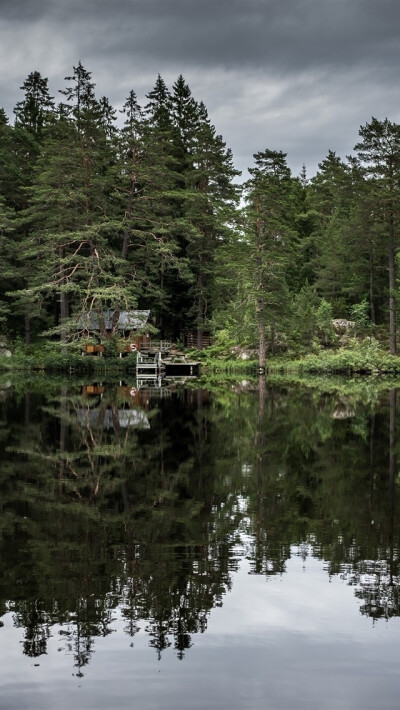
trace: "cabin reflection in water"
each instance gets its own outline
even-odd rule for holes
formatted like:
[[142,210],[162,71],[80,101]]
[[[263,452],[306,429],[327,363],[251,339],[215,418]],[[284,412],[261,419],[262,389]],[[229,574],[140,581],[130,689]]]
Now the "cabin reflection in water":
[[92,409],[78,409],[77,414],[80,424],[85,427],[95,428],[102,427],[107,430],[115,428],[115,414],[117,414],[117,419],[119,427],[126,428],[150,429],[150,424],[144,411],[135,409],[118,409],[116,413],[112,407],[109,406],[105,409],[98,408]]
[[82,386],[81,393],[86,400],[97,400],[95,406],[80,407],[75,411],[82,427],[93,428],[102,428],[108,430],[118,428],[150,429],[150,424],[146,412],[150,407],[150,400],[170,398],[177,384],[181,384],[186,378],[174,378],[168,379],[160,377],[142,378],[136,378],[134,384],[128,384],[120,382],[116,388],[112,387],[108,388],[102,384],[92,384]]

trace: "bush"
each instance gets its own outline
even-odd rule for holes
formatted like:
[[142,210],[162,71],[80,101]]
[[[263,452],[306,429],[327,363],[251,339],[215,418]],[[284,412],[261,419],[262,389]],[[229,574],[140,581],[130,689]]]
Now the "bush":
[[369,330],[372,325],[369,314],[369,302],[365,299],[359,303],[352,306],[350,310],[350,315],[351,319],[356,323],[356,327],[358,331]]
[[[334,351],[322,351],[318,354],[311,354],[299,360],[277,364],[277,368],[304,373],[310,373],[333,374],[338,373],[351,374],[355,373],[364,374],[395,374],[400,372],[400,357],[389,355],[381,349],[379,342],[375,338],[367,337],[360,344],[355,338],[350,341],[348,347]],[[274,369],[274,363],[271,363],[271,368]]]
[[328,345],[334,341],[334,331],[332,323],[333,318],[332,305],[322,298],[319,306],[316,312],[316,321],[319,336],[324,345]]

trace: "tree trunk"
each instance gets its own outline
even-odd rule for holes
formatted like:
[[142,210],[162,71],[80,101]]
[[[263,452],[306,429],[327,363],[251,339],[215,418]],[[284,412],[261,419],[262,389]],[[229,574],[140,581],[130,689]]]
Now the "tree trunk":
[[128,251],[129,243],[130,238],[128,230],[124,231],[123,239],[122,250],[121,254],[123,259],[126,260],[128,255]]
[[159,317],[159,323],[161,334],[163,337],[164,319],[164,282],[165,262],[165,258],[163,255],[161,260],[160,275],[160,301],[159,306],[160,310]]
[[203,288],[202,275],[200,274],[198,278],[198,290],[197,313],[197,346],[198,350],[202,350],[203,346],[203,338],[204,310],[205,306],[203,292]]
[[68,414],[67,399],[67,388],[62,386],[60,394],[60,429],[59,452],[59,477],[60,481],[64,478],[65,474],[65,455],[66,445],[67,423]]
[[370,308],[370,315],[371,321],[375,326],[376,322],[375,298],[374,296],[374,262],[372,248],[369,257],[369,286]]
[[266,354],[266,339],[265,334],[264,311],[264,299],[259,297],[257,309],[258,313],[258,334],[259,338],[258,361],[259,369],[265,368]]
[[[131,217],[133,210],[134,197],[136,192],[136,185],[137,181],[135,169],[136,163],[136,152],[135,148],[132,148],[132,165],[129,196],[127,208],[125,215],[128,219]],[[123,236],[122,253],[122,258],[126,260],[128,256],[128,251],[130,239],[130,234],[128,229],[126,229]]]
[[31,410],[30,405],[31,403],[30,394],[28,391],[25,395],[25,418],[24,422],[25,432],[25,438],[27,438],[27,433],[30,426],[30,416]]
[[69,313],[68,304],[68,300],[67,295],[63,292],[61,292],[60,297],[60,322],[62,327],[60,336],[61,342],[65,343],[67,339],[67,334],[65,324],[68,318]]
[[[263,261],[262,256],[263,248],[262,227],[261,220],[258,218],[256,222],[257,236],[257,248],[258,254],[257,258],[258,278],[258,289],[259,293],[257,301],[257,311],[258,331],[259,345],[258,360],[259,372],[265,368],[266,354],[265,319],[264,312],[265,308],[264,291],[263,266]],[[257,205],[257,212],[259,212],[259,205]]]
[[62,260],[64,256],[64,251],[61,246],[59,250],[60,268],[60,324],[61,328],[60,337],[61,342],[64,343],[67,341],[67,335],[65,327],[65,324],[68,318],[68,301],[67,294],[63,291],[63,287],[65,283],[64,270],[62,264]]
[[375,471],[375,436],[376,420],[376,416],[375,412],[371,414],[370,429],[370,448],[369,452],[370,472],[370,480],[371,502],[374,487]]
[[31,323],[29,314],[25,311],[25,344],[30,346],[31,342]]
[[111,324],[112,334],[118,333],[118,325],[120,316],[120,312],[121,313],[119,308],[115,308],[112,315]]
[[389,533],[388,538],[390,553],[389,561],[390,569],[390,583],[393,584],[394,552],[394,542],[393,538],[394,526],[394,508],[395,486],[396,460],[396,453],[395,449],[396,441],[396,399],[397,393],[396,389],[392,389],[389,394],[390,402],[390,418],[389,451]]
[[396,285],[395,280],[395,259],[394,236],[394,224],[393,213],[391,209],[390,215],[389,230],[389,323],[390,345],[390,354],[395,355],[397,350],[396,343],[396,302],[395,289]]
[[395,292],[396,284],[395,240],[394,215],[394,200],[393,198],[394,184],[393,161],[390,161],[389,189],[390,197],[388,208],[389,212],[388,257],[389,281],[389,324],[390,346],[390,354],[395,355],[397,350],[396,335],[396,296]]

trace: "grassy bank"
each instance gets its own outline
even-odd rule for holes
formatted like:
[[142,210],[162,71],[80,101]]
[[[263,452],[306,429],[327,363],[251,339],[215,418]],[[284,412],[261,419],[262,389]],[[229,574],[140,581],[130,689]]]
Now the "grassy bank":
[[308,354],[300,358],[293,359],[283,358],[272,359],[267,363],[268,371],[272,373],[277,372],[308,374],[339,374],[350,376],[354,374],[369,375],[400,375],[400,357],[391,355],[384,351],[376,340],[368,339],[361,342],[355,341],[337,350],[322,350],[317,353]]
[[[400,376],[400,356],[392,356],[373,338],[367,338],[361,341],[354,339],[345,346],[337,349],[324,349],[311,353],[305,353],[301,356],[280,356],[268,357],[266,363],[267,374],[282,373],[292,373],[312,375],[380,375]],[[0,356],[0,371],[26,371],[31,372],[42,371],[56,373],[69,372],[97,374],[133,372],[136,367],[136,355],[132,354],[121,359],[117,357],[100,357],[82,356],[80,352],[67,348],[63,349],[52,342],[39,346],[24,347],[20,345],[14,349],[11,357]],[[201,363],[203,372],[215,374],[250,375],[257,372],[258,361],[254,356],[254,348],[246,360],[225,349],[213,346],[201,351],[192,349],[185,352],[187,359]]]
[[[395,376],[400,375],[400,357],[389,355],[384,347],[375,339],[370,337],[360,340],[355,338],[349,341],[345,347],[335,348],[325,348],[321,346],[317,351],[294,355],[268,356],[265,364],[267,374],[280,373],[316,374],[325,375],[329,374],[350,376],[354,374],[367,375],[388,375]],[[252,356],[244,360],[225,349],[214,346],[203,351],[191,351],[190,356],[201,361],[206,371],[216,373],[252,373],[257,373],[258,362],[254,355],[255,349],[249,350]]]
[[[11,358],[0,354],[0,372],[20,372],[79,373],[98,374],[131,372],[136,370],[136,354],[132,353],[121,358],[108,355],[104,357],[85,355],[71,347],[62,347],[54,343],[47,343],[39,345],[26,346],[19,343],[14,346],[10,344]],[[215,348],[207,348],[206,350],[198,351],[193,349],[184,351],[187,360],[200,362],[205,371],[215,373],[255,373],[257,364],[256,360],[242,360]]]
[[115,372],[128,372],[136,369],[136,356],[132,354],[122,359],[118,357],[111,357],[107,358],[83,356],[73,351],[62,351],[57,347],[37,349],[33,348],[15,352],[10,358],[0,354],[0,371],[7,372],[38,372],[61,373],[69,372],[93,374],[105,374]]

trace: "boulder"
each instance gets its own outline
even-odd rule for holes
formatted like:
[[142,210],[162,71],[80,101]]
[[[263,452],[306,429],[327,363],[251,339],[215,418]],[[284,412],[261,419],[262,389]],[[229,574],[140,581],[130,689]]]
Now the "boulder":
[[334,330],[336,334],[341,335],[345,334],[354,329],[356,325],[355,321],[350,321],[346,319],[332,319],[332,325]]
[[355,412],[354,408],[345,406],[344,404],[338,404],[332,414],[332,418],[338,420],[342,420],[354,417],[355,416]]
[[245,348],[238,345],[230,348],[230,353],[234,355],[239,359],[246,361],[252,359],[257,359],[257,350],[252,348]]
[[12,354],[9,348],[9,345],[6,338],[5,337],[0,335],[0,355],[3,356],[7,357],[11,357]]

